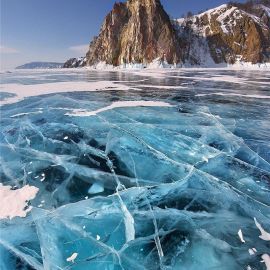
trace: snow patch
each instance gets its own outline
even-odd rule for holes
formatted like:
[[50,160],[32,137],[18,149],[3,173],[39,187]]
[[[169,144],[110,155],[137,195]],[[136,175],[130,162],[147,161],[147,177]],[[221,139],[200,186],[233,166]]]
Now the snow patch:
[[24,99],[27,97],[50,94],[71,92],[82,91],[88,91],[111,90],[128,90],[131,88],[122,84],[117,84],[116,82],[108,81],[88,82],[81,81],[77,82],[62,82],[39,84],[28,85],[16,84],[2,84],[0,87],[0,91],[11,93],[17,96],[8,97],[5,99],[0,101],[0,106],[6,104],[14,103]]
[[206,12],[201,13],[195,16],[202,17],[205,15],[208,15],[215,14],[219,12],[223,12],[228,6],[227,4],[223,4],[215,8],[207,10]]
[[110,105],[99,109],[94,111],[90,111],[78,109],[75,109],[71,112],[65,114],[65,115],[70,116],[84,117],[89,116],[94,116],[102,112],[114,109],[115,108],[137,107],[172,107],[174,106],[170,104],[165,102],[153,101],[116,101],[118,102],[114,102]]
[[256,248],[252,248],[248,250],[248,251],[251,256],[255,255],[256,251],[257,252]]
[[261,257],[263,260],[266,266],[266,269],[269,270],[270,270],[270,256],[267,254],[263,254]]
[[261,225],[257,220],[255,217],[254,220],[256,227],[260,230],[261,234],[259,237],[260,238],[263,240],[268,241],[270,241],[270,233],[266,232]]
[[78,253],[73,253],[73,254],[65,260],[68,262],[72,262],[73,264],[78,255]]
[[37,187],[27,185],[19,189],[13,190],[11,186],[4,186],[4,185],[0,183],[0,219],[4,219],[7,218],[11,219],[15,217],[26,217],[27,213],[31,211],[32,207],[31,206],[27,208],[27,202],[35,198],[39,190]]
[[260,63],[254,64],[250,62],[237,61],[237,62],[231,65],[229,64],[227,65],[228,69],[237,70],[269,70],[270,68],[270,63]]
[[221,15],[219,15],[219,18],[218,16],[217,21],[219,21],[221,25],[221,27],[224,33],[227,33],[225,34],[229,33],[229,32],[226,27],[226,25],[224,21],[238,8],[235,7],[233,7],[229,9],[224,12],[223,11]]
[[239,229],[238,234],[239,237],[242,243],[245,243],[245,241],[243,237],[243,234],[241,229]]

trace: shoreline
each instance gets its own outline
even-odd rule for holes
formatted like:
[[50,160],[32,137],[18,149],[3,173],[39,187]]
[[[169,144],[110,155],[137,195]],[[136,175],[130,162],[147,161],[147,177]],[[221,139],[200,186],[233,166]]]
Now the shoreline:
[[170,71],[170,70],[174,71],[189,70],[227,70],[246,71],[251,70],[266,71],[270,71],[270,62],[268,63],[253,64],[248,62],[242,63],[237,63],[232,65],[228,64],[218,64],[213,66],[209,66],[195,65],[194,66],[188,65],[178,66],[180,65],[170,65],[165,63],[163,67],[163,63],[157,64],[153,62],[146,66],[142,64],[133,64],[125,66],[121,65],[122,66],[114,66],[103,63],[99,63],[95,66],[91,66],[64,68],[46,68],[24,69],[15,69],[17,68],[10,69],[0,70],[0,74],[6,74],[10,72],[31,71],[55,71],[72,70],[72,71],[76,70],[81,71],[81,70],[102,71],[128,71],[161,70]]

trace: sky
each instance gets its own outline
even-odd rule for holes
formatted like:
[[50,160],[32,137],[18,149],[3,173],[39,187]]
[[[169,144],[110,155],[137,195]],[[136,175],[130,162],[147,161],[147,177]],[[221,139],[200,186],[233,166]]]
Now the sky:
[[[115,0],[0,0],[1,9],[1,24],[0,53],[1,69],[10,69],[25,63],[35,61],[42,61],[63,62],[72,57],[84,56],[87,50],[88,45],[93,37],[98,34],[101,25],[106,14],[111,10]],[[160,0],[168,14],[175,18],[181,17],[189,11],[195,13],[229,2],[226,0]]]

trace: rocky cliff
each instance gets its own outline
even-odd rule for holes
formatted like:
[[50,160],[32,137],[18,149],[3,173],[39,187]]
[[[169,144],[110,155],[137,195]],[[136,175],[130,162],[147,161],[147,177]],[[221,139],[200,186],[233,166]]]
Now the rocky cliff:
[[92,65],[103,61],[108,64],[117,65],[128,63],[149,63],[156,58],[165,58],[169,63],[180,62],[181,58],[177,36],[175,30],[172,25],[170,18],[164,10],[159,0],[130,0],[125,3],[116,3],[111,11],[106,17],[101,29],[99,36],[92,41],[87,56],[87,65]]
[[270,62],[270,4],[268,0],[263,0],[264,4],[243,4],[231,3],[212,9],[200,14],[172,21],[164,10],[160,0],[129,0],[125,3],[116,3],[110,13],[106,16],[99,35],[92,40],[85,58],[80,60],[72,59],[66,63],[64,67],[93,66],[102,63],[115,66],[139,63],[146,66],[158,58],[167,64],[211,66],[215,64],[226,63],[232,64],[238,61],[257,63]]

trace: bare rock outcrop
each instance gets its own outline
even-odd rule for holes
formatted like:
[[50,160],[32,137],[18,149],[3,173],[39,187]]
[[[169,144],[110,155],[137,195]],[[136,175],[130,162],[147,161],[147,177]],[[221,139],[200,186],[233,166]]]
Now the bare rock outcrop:
[[130,0],[125,3],[116,3],[111,11],[106,17],[101,29],[99,36],[94,39],[91,43],[88,52],[86,56],[87,60],[87,65],[93,65],[99,62],[104,62],[116,66],[127,63],[149,63],[158,58],[162,58],[166,59],[168,63],[172,64],[181,62],[181,58],[179,42],[177,35],[169,17],[163,8],[159,0]]

